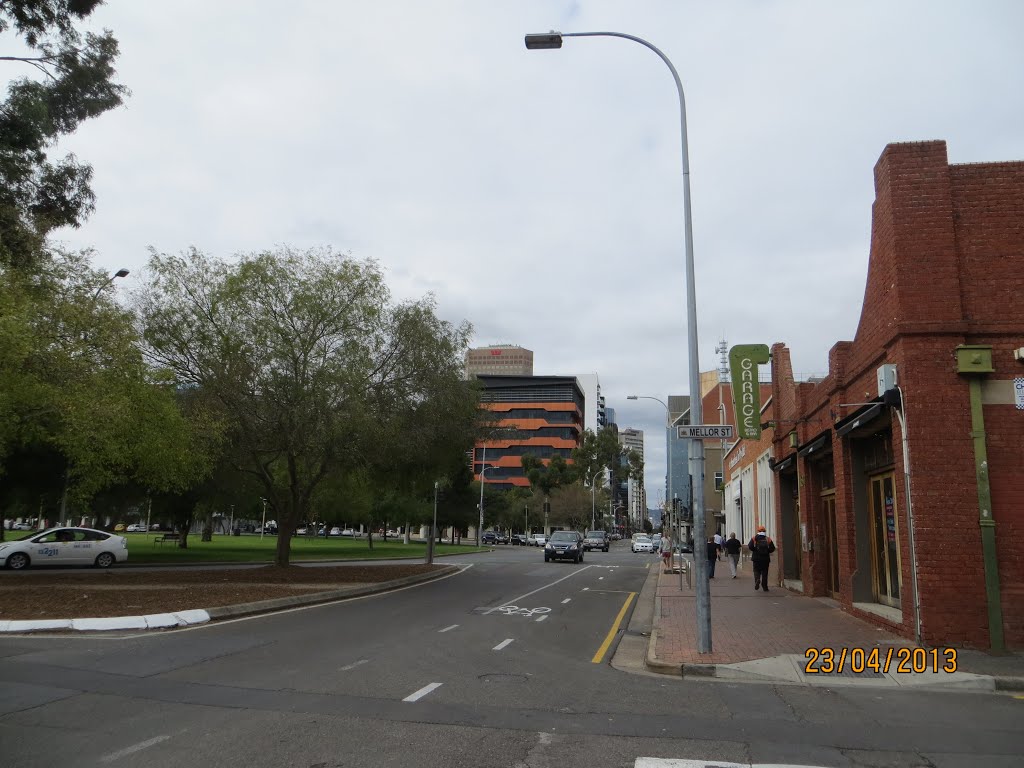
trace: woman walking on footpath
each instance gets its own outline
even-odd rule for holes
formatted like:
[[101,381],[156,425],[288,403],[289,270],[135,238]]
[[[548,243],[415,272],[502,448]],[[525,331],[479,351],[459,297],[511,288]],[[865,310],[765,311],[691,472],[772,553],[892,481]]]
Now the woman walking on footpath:
[[767,578],[771,559],[770,554],[776,550],[774,543],[766,534],[765,526],[759,525],[755,536],[750,540],[748,547],[753,554],[751,558],[755,582],[755,591],[762,588],[765,592],[769,591]]
[[736,537],[736,533],[732,532],[728,540],[726,540],[723,546],[728,558],[732,578],[737,578],[738,563],[742,545]]

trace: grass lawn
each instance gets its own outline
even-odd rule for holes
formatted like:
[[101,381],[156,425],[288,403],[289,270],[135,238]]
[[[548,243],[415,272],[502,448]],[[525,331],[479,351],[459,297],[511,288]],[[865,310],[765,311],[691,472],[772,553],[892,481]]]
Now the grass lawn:
[[[261,540],[259,535],[230,536],[216,533],[211,542],[202,542],[200,534],[190,534],[187,539],[188,549],[181,549],[176,542],[154,543],[160,532],[144,533],[119,533],[127,538],[129,555],[127,564],[159,563],[246,562],[271,562],[275,557],[277,537],[268,534]],[[406,545],[400,539],[389,538],[387,544],[375,537],[371,551],[366,539],[292,537],[291,542],[291,561],[348,559],[353,560],[404,558],[421,559],[425,557],[426,543],[416,541]],[[435,544],[435,555],[487,551],[471,545]]]

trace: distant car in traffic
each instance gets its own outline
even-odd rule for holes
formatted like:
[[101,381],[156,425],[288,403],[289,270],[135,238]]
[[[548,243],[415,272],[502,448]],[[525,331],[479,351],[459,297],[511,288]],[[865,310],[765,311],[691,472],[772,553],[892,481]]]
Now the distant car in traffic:
[[531,534],[528,540],[528,544],[532,546],[543,546],[547,543],[547,538],[545,534]]
[[589,531],[583,539],[583,546],[585,551],[589,551],[593,549],[600,549],[605,552],[609,552],[610,541],[605,531],[601,530],[597,531]]
[[126,561],[128,557],[127,538],[98,530],[74,527],[62,527],[31,534],[19,540],[0,542],[0,563],[11,570],[23,570],[33,565],[94,565],[101,568],[107,568],[118,562]]
[[583,538],[577,531],[554,531],[544,547],[544,558],[545,562],[558,559],[572,559],[576,564],[582,562],[584,556],[583,543]]
[[654,546],[653,542],[649,537],[643,536],[638,536],[633,539],[631,547],[633,553],[642,552],[650,553],[654,551]]

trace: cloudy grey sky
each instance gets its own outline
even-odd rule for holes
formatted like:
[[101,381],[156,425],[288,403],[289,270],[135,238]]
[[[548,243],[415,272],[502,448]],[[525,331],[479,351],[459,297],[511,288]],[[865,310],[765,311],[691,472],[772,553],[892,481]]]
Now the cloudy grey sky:
[[111,28],[120,42],[119,79],[133,91],[124,107],[92,121],[60,146],[94,165],[97,211],[81,230],[58,233],[67,246],[96,248],[97,267],[143,270],[147,246],[174,253],[192,246],[222,256],[274,247],[326,245],[382,264],[397,299],[435,293],[443,318],[473,323],[476,344],[515,343],[533,349],[536,374],[596,373],[621,426],[645,429],[648,493],[657,502],[664,478],[664,413],[651,401],[628,402],[625,395],[687,394],[688,370],[678,98],[669,71],[653,53],[633,42],[608,38],[568,39],[561,51],[526,51],[522,38],[527,32],[618,31],[647,39],[673,60],[686,89],[701,370],[716,367],[715,344],[787,342],[799,373],[825,372],[830,346],[855,334],[865,282],[875,161],[889,142],[945,139],[951,163],[1024,160],[1024,2],[862,0],[858,2],[607,0],[335,0],[178,0],[173,3],[108,0],[91,25]]

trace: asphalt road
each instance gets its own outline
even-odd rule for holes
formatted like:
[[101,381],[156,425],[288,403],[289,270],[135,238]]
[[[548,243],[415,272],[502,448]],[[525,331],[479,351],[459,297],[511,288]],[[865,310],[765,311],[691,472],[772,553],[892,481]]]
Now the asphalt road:
[[635,766],[639,757],[832,766],[1019,766],[1024,747],[1024,700],[1003,694],[929,692],[866,688],[823,689],[794,686],[682,680],[612,668],[616,618],[632,611],[655,558],[630,554],[624,541],[608,553],[588,552],[583,564],[545,563],[538,549],[514,547],[456,559],[466,569],[445,579],[367,598],[169,632],[79,637],[32,636],[0,639],[0,762],[5,766],[293,766],[542,767]]

